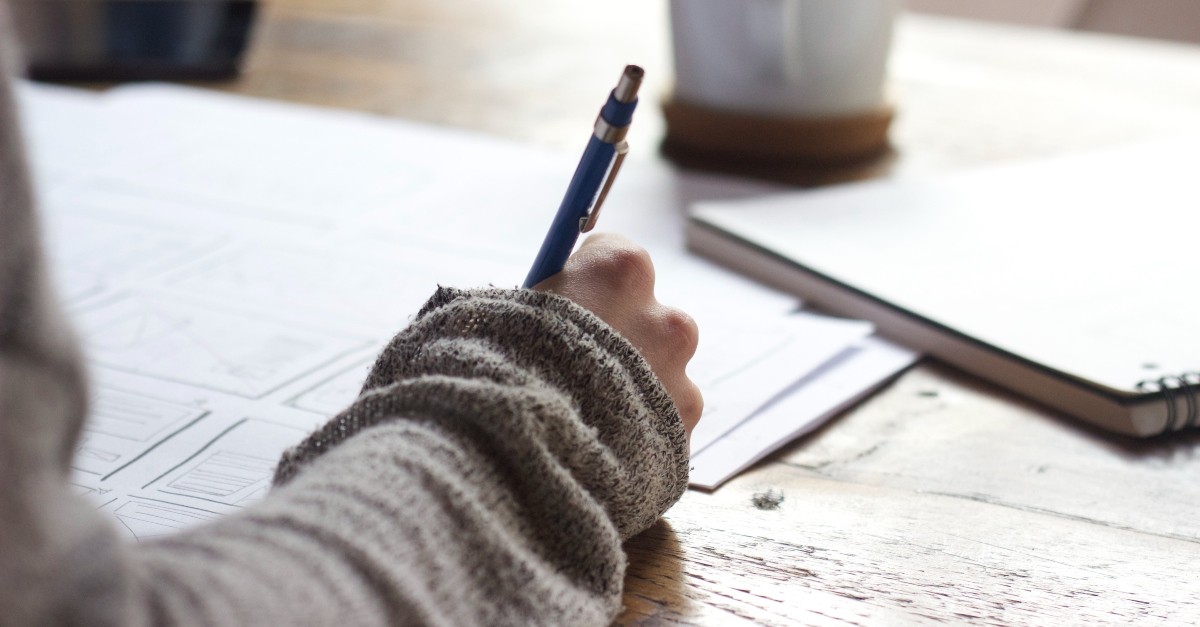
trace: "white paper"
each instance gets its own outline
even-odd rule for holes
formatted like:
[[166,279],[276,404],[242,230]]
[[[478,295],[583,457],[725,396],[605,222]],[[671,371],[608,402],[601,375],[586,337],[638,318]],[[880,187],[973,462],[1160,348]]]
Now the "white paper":
[[[279,454],[353,401],[377,352],[405,325],[437,285],[514,287],[523,279],[578,157],[457,132],[351,113],[325,111],[173,87],[151,85],[119,88],[99,97],[25,86],[21,99],[39,173],[47,246],[60,292],[83,341],[92,378],[93,409],[77,451],[72,482],[135,539],[161,535],[227,514],[263,497]],[[795,313],[796,299],[745,280],[683,250],[685,205],[698,198],[734,198],[768,190],[765,186],[677,173],[658,163],[630,160],[606,205],[601,227],[625,234],[650,249],[658,277],[656,297],[691,313],[702,327],[701,350],[689,370],[704,392],[708,408],[696,441],[713,443],[782,391],[871,331],[867,324]],[[104,150],[70,151],[72,143]]]
[[778,394],[874,331],[870,323],[826,317],[806,312],[800,312],[752,326],[735,319],[717,328],[725,335],[717,337],[710,348],[702,341],[701,346],[688,369],[689,376],[704,393],[706,401],[702,419],[692,433],[691,449],[694,456],[719,440]]
[[692,486],[713,490],[732,477],[795,439],[812,431],[912,364],[920,356],[912,351],[875,337],[864,339],[793,386],[788,393],[743,422],[738,428],[692,456],[692,466],[689,479]]

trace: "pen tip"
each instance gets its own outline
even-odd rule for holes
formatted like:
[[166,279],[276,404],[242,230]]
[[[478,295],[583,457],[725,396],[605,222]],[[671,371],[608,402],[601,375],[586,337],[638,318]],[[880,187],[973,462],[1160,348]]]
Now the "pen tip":
[[644,70],[639,66],[630,64],[626,66],[616,88],[614,90],[614,94],[617,100],[623,103],[628,103],[633,101],[636,97],[637,92],[644,76]]

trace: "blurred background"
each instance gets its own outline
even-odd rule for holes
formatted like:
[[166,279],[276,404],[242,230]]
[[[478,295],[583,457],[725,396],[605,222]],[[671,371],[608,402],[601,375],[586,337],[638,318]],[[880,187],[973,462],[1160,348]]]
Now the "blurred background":
[[[642,100],[658,102],[671,90],[673,77],[667,1],[607,0],[602,3],[524,0],[518,6],[504,0],[85,0],[12,0],[30,58],[46,77],[55,78],[54,61],[95,52],[102,42],[80,35],[96,28],[98,7],[169,5],[174,16],[154,26],[126,15],[115,23],[125,30],[114,55],[156,52],[198,72],[149,71],[137,78],[218,79],[194,84],[246,95],[363,111],[474,130],[575,151],[596,109],[596,94],[608,89],[625,63],[636,62],[648,70]],[[1195,0],[906,0],[895,34],[888,81],[898,111],[890,136],[902,155],[902,168],[925,170],[1099,147],[1171,133],[1192,124],[1200,90],[1193,50],[1200,39],[1200,3]],[[634,159],[651,154],[665,133],[662,115],[645,105],[630,135]],[[145,34],[140,48],[128,42],[129,31]],[[57,76],[81,81],[90,77],[66,73]]]
[[1126,0],[1007,0],[1000,2],[985,0],[905,0],[909,9],[918,12],[1035,26],[1050,27],[1193,42],[1200,42],[1200,4],[1194,0],[1140,0],[1133,2]]

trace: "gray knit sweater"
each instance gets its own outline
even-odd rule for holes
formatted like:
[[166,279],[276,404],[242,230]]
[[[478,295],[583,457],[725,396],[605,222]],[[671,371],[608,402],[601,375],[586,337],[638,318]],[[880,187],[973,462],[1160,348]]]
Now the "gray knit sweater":
[[[441,289],[383,352],[354,404],[285,456],[277,468],[276,486],[263,501],[234,516],[166,538],[134,545],[120,542],[106,519],[66,488],[70,459],[85,412],[84,380],[76,347],[46,286],[29,185],[7,80],[0,75],[0,413],[0,625],[149,625],[600,624],[610,622],[619,609],[625,563],[621,542],[652,524],[686,489],[687,460],[683,427],[672,402],[634,347],[597,318],[564,298],[528,291]],[[0,48],[9,41],[0,1]],[[12,50],[0,51],[0,66],[12,64]]]

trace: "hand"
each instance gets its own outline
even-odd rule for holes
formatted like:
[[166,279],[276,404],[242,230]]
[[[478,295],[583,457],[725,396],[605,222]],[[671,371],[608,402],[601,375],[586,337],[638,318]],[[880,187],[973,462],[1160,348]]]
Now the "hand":
[[689,440],[692,430],[699,421],[703,407],[703,399],[697,387],[686,375],[685,370],[698,345],[698,328],[693,319],[680,310],[662,305],[654,297],[654,267],[647,252],[623,237],[610,234],[597,234],[588,238],[568,260],[563,271],[535,285],[534,289],[551,292],[568,298],[594,313],[634,345],[649,364],[677,406]]

